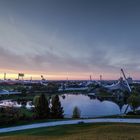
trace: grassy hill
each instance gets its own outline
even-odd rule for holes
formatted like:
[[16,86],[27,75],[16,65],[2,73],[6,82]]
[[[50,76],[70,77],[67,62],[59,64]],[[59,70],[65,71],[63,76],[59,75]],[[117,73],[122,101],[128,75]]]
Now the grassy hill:
[[60,126],[45,128],[41,128],[28,130],[15,132],[10,133],[0,134],[0,140],[139,140],[140,138],[140,125],[134,124],[118,124],[116,123],[110,124],[104,123],[106,124],[84,124],[74,125]]

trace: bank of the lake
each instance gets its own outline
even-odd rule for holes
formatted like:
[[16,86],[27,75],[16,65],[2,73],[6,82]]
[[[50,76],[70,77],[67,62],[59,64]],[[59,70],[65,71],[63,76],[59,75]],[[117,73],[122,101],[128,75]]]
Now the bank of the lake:
[[5,140],[47,140],[45,139],[54,140],[110,140],[108,139],[115,140],[136,140],[140,139],[140,125],[136,124],[128,124],[118,123],[120,124],[114,123],[98,123],[94,124],[80,124],[72,125],[58,126],[46,128],[33,129],[21,131],[14,132],[10,133],[0,134],[0,139]]

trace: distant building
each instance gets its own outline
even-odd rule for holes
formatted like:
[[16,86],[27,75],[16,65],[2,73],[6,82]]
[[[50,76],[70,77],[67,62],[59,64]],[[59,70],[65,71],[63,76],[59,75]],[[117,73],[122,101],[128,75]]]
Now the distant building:
[[127,80],[129,84],[132,84],[133,83],[133,79],[130,77],[128,77]]
[[116,90],[129,91],[129,89],[125,82],[124,82],[122,77],[120,77],[120,78],[116,84],[108,85],[104,87],[110,90]]

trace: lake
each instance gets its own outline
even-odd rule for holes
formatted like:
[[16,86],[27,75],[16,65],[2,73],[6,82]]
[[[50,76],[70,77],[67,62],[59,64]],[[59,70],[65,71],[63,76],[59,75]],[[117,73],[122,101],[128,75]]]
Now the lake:
[[[121,110],[121,112],[119,106],[115,103],[111,101],[106,100],[102,101],[99,100],[91,96],[90,97],[86,95],[80,94],[64,94],[59,96],[61,103],[64,109],[64,112],[65,118],[71,118],[71,115],[72,117],[74,107],[76,107],[76,106],[80,109],[81,113],[81,117],[85,118],[89,118],[96,117],[112,115],[116,115],[124,113],[124,111],[127,105],[124,105]],[[15,107],[19,108],[22,107],[22,103],[18,103],[17,101],[7,100],[1,100],[0,103],[0,107],[5,106]],[[34,105],[32,105],[32,101],[27,101],[25,107],[28,109],[34,108]],[[128,112],[129,111],[131,110],[129,106]]]
[[[90,97],[85,95],[81,95],[65,94],[62,96],[60,96],[60,100],[62,105],[64,109],[65,118],[66,117],[70,117],[72,116],[73,108],[76,106],[80,109],[81,113],[81,117],[87,118],[94,117],[105,116],[110,115],[112,115],[123,114],[121,113],[122,111],[123,113],[126,107],[126,105],[123,106],[121,112],[120,110],[119,106],[115,103],[111,101],[106,101],[108,100],[102,101],[102,102],[97,99],[90,99]],[[130,111],[130,108],[129,109]]]

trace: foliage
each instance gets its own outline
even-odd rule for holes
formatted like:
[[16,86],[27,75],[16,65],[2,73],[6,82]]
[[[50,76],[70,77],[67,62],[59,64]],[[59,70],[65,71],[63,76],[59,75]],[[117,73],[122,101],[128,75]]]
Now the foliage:
[[64,114],[63,107],[61,107],[61,102],[59,101],[59,97],[60,96],[56,95],[52,98],[52,102],[51,113],[51,117],[57,119],[55,118],[59,119],[64,117],[63,112]]
[[45,96],[44,94],[39,95],[41,96],[36,96],[34,97],[34,101],[33,102],[35,106],[35,110],[37,117],[42,118],[49,118],[50,116],[50,110],[48,101]]
[[80,118],[81,114],[81,112],[79,108],[78,107],[74,107],[73,112],[72,118]]
[[58,84],[57,84],[54,82],[49,82],[46,88],[46,91],[49,93],[54,93],[58,92],[58,88],[59,88]]
[[127,101],[128,103],[131,107],[134,113],[136,110],[140,105],[140,95],[138,95],[132,94],[128,99]]
[[25,120],[33,118],[32,117],[32,112],[31,114],[30,112],[31,115],[30,116],[26,114],[28,113],[29,115],[29,113],[28,111],[22,108],[18,108],[8,107],[3,107],[5,108],[0,108],[0,125],[6,124],[10,124],[18,122],[20,120]]
[[39,84],[33,84],[30,89],[30,91],[29,89],[30,93],[33,93],[37,91],[44,91],[46,87],[46,86]]

